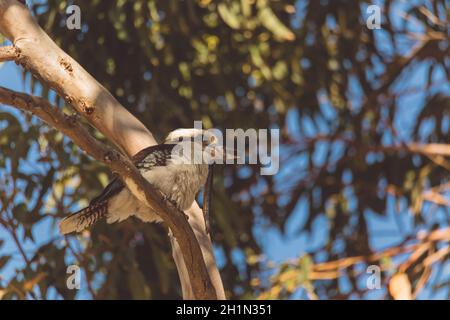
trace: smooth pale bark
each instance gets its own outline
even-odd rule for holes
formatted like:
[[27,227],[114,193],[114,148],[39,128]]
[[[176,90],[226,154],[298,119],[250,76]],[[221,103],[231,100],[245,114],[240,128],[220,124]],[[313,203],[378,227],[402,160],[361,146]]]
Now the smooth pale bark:
[[[26,7],[14,0],[0,0],[0,32],[14,43],[14,60],[55,91],[93,126],[130,157],[147,146],[154,145],[156,142],[149,130],[135,117],[130,113],[99,83],[74,60],[58,47],[37,24]],[[201,298],[210,299],[214,298],[225,299],[222,282],[215,261],[211,241],[205,230],[201,211],[196,203],[186,212],[189,216],[189,222],[183,221],[174,208],[167,208],[156,195],[153,189],[130,164],[129,160],[113,150],[105,149],[96,150],[107,153],[97,153],[87,145],[82,146],[83,142],[76,139],[73,131],[75,126],[79,132],[78,122],[73,117],[71,121],[62,122],[67,126],[65,134],[73,138],[74,142],[97,159],[107,164],[111,169],[119,174],[135,196],[142,201],[152,205],[158,212],[170,228],[176,241],[171,236],[173,247],[173,255],[178,269],[183,291],[183,298],[188,299]],[[5,60],[13,59],[9,46],[5,51]],[[195,252],[200,244],[201,254]],[[57,126],[55,121],[54,126],[62,131],[62,126]],[[95,144],[99,149],[102,144]],[[209,288],[212,282],[213,289]]]

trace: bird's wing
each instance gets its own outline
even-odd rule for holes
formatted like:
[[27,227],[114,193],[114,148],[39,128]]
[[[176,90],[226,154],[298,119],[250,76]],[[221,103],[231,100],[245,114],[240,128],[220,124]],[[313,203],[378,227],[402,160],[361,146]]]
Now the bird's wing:
[[[140,151],[132,157],[132,161],[137,168],[145,170],[150,170],[154,167],[159,166],[165,166],[170,158],[172,150],[175,145],[173,144],[162,144],[148,147]],[[121,179],[117,176],[115,176],[102,192],[102,193],[90,201],[90,205],[94,205],[104,201],[116,195],[122,191],[125,186]]]
[[91,206],[99,203],[111,198],[112,197],[116,195],[122,191],[125,186],[118,176],[115,176],[111,181],[105,188],[100,195],[92,199],[89,205]]
[[156,145],[148,147],[140,151],[132,157],[132,161],[138,169],[145,169],[149,170],[154,167],[161,166],[166,166],[171,158],[171,153],[176,144],[159,144],[161,145]]
[[99,220],[106,216],[108,208],[107,201],[100,201],[81,210],[77,212],[71,214],[63,219],[60,223],[60,230],[62,234],[66,234],[74,232],[80,232],[87,228],[91,226]]

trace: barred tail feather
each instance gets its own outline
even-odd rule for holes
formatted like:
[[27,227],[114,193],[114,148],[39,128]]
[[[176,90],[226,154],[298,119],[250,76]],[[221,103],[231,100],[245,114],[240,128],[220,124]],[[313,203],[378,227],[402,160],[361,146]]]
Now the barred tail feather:
[[103,201],[87,207],[64,218],[60,223],[60,231],[62,234],[66,234],[74,232],[80,232],[87,228],[91,226],[99,220],[106,216],[108,206],[107,201]]

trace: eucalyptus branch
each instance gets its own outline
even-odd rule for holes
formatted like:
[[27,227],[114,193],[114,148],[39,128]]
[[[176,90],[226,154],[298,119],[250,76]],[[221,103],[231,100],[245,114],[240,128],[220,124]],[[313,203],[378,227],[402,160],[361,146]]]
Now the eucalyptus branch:
[[214,288],[211,283],[201,250],[193,232],[186,218],[185,214],[168,202],[164,202],[157,192],[142,176],[138,170],[129,159],[118,151],[95,139],[81,123],[77,115],[69,115],[65,114],[42,98],[14,91],[0,87],[0,102],[10,105],[31,113],[39,117],[47,123],[67,136],[84,151],[107,166],[114,172],[118,174],[136,198],[155,210],[170,228],[180,247],[186,266],[190,270],[189,275],[195,297],[199,299],[213,299],[217,297]]
[[0,62],[2,62],[14,60],[17,58],[17,54],[15,49],[14,46],[2,46],[4,47],[0,47]]

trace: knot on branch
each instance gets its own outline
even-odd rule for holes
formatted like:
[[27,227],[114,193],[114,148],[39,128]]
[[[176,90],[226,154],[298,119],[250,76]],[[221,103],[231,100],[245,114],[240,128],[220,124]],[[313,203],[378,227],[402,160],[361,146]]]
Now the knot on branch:
[[15,105],[17,97],[19,97],[15,94],[17,93],[11,93],[11,100],[13,105]]
[[91,115],[95,110],[93,106],[88,105],[85,101],[81,100],[80,102],[82,109],[87,115]]
[[65,58],[61,57],[60,57],[58,61],[59,63],[64,69],[66,71],[71,75],[73,74],[73,68],[70,62],[68,62]]
[[111,151],[106,152],[103,159],[104,159],[105,162],[111,162],[119,160],[120,156],[120,154],[115,151],[111,150]]
[[22,51],[19,47],[14,44],[13,43],[13,47],[15,56],[15,60],[16,64],[18,64],[20,59],[22,58]]
[[66,95],[65,94],[64,99],[67,104],[72,104],[73,100],[73,99],[70,95]]
[[21,57],[19,48],[17,47],[13,44],[13,45],[0,46],[0,62],[9,61],[13,61],[17,64],[19,64],[19,58]]
[[13,47],[14,57],[14,61],[16,65],[19,65],[24,68],[24,69],[29,70],[29,64],[27,61],[27,56],[25,55],[23,55],[22,50],[15,42],[12,47]]
[[27,97],[26,99],[25,97],[25,102],[28,109],[30,109],[32,107],[38,107],[38,105],[34,105],[33,103],[33,99],[32,101],[31,97]]
[[79,119],[79,115],[76,113],[71,114],[73,115],[65,115],[65,119],[67,124],[72,127],[76,125]]

